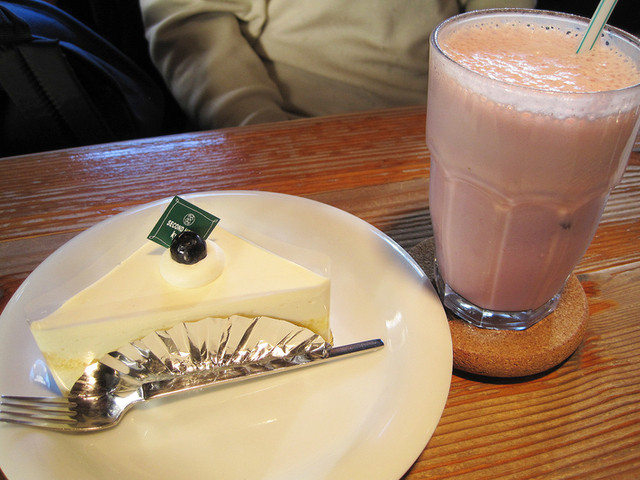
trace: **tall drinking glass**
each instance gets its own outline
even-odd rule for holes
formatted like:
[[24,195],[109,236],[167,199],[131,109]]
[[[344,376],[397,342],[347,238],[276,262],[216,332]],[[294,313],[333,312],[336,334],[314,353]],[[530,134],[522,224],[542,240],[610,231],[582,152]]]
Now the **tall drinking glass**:
[[595,233],[609,193],[622,176],[640,124],[640,41],[619,29],[607,27],[591,53],[575,53],[589,20],[565,14],[532,10],[502,9],[471,12],[444,21],[431,35],[427,122],[427,142],[431,155],[430,206],[436,241],[436,283],[446,308],[477,327],[524,330],[553,311],[568,277],[584,254]]

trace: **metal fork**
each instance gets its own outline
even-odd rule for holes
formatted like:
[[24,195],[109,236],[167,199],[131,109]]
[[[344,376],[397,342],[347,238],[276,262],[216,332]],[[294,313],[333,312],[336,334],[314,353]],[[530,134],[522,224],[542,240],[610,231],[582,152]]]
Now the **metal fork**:
[[114,369],[99,362],[93,363],[72,388],[68,396],[62,397],[31,397],[4,395],[0,396],[0,421],[64,432],[79,433],[101,430],[117,425],[129,409],[139,402],[214,385],[224,384],[282,372],[301,367],[315,365],[345,356],[378,349],[383,346],[383,341],[376,339],[330,348],[326,357],[295,365],[285,365],[246,374],[222,378],[217,374],[200,374],[195,382],[188,376],[177,377],[145,383],[137,382],[126,376],[121,376]]

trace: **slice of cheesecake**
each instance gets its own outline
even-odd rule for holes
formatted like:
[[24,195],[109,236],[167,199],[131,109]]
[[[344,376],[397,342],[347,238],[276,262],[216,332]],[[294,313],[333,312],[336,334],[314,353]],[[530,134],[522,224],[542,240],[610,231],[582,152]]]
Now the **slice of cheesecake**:
[[[333,341],[329,323],[330,280],[325,277],[217,227],[206,242],[210,247],[207,257],[216,261],[215,273],[209,282],[202,282],[202,268],[197,265],[185,265],[177,269],[167,268],[167,250],[150,241],[103,277],[68,300],[53,313],[31,324],[31,331],[61,391],[67,392],[82,374],[88,364],[119,347],[159,329],[166,329],[180,323],[200,320],[208,317],[249,316],[265,316],[288,321],[307,328],[320,335],[328,342]],[[184,278],[192,274],[188,267],[194,267],[193,274],[198,280],[195,284],[206,284],[190,288],[175,285],[185,285]]]

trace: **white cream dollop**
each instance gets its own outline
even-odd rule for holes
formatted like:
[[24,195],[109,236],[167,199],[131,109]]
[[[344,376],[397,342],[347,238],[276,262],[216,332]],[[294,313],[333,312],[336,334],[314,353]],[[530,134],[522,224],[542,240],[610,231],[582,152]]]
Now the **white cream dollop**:
[[214,242],[207,239],[207,256],[203,259],[196,263],[191,265],[182,264],[173,260],[169,248],[163,253],[160,260],[160,272],[163,278],[169,283],[177,287],[184,288],[195,288],[203,286],[216,280],[222,273],[225,264],[224,251]]

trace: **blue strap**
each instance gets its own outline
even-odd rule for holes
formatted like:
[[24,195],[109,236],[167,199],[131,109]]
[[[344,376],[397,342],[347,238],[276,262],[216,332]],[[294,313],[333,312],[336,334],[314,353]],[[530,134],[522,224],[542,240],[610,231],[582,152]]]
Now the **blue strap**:
[[70,136],[75,140],[86,144],[102,142],[106,138],[113,137],[108,127],[101,119],[66,59],[56,40],[33,39],[28,24],[8,10],[0,5],[0,47],[0,86],[28,121],[29,127],[35,136],[41,132],[53,138],[55,134],[66,140]]

